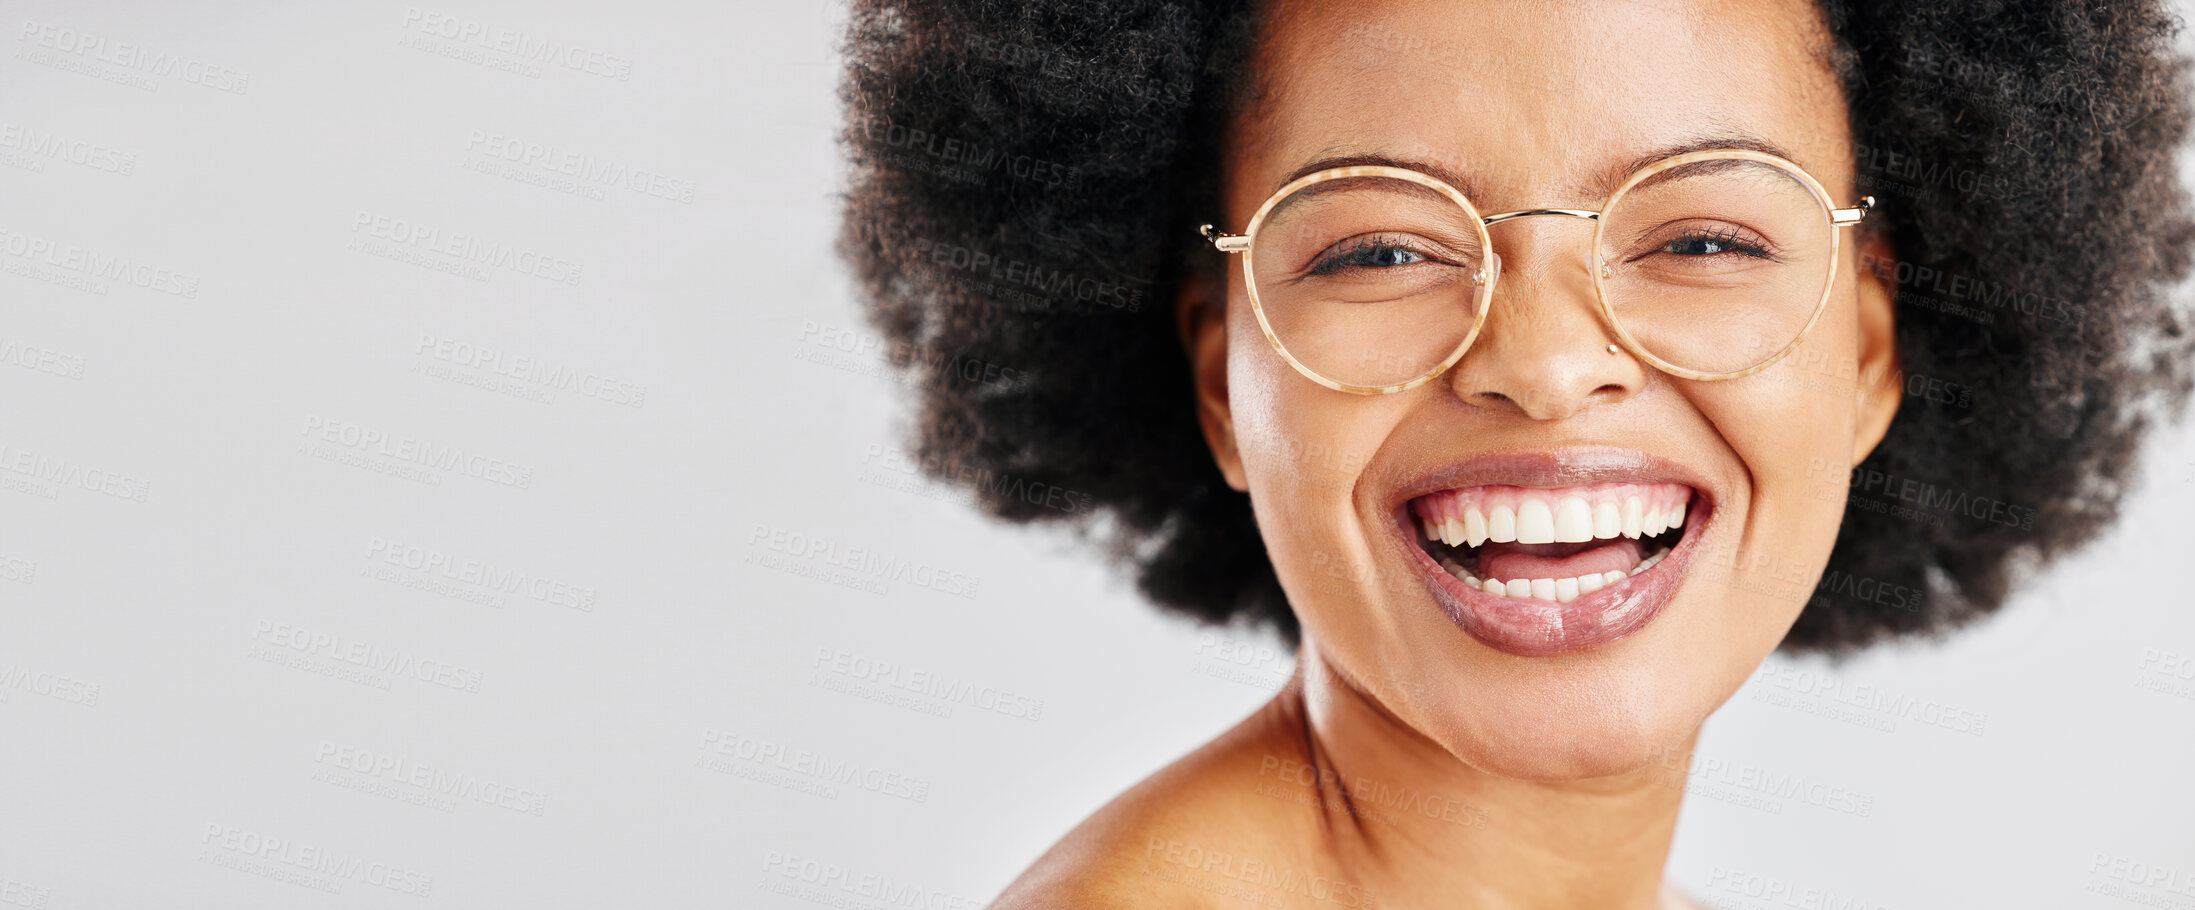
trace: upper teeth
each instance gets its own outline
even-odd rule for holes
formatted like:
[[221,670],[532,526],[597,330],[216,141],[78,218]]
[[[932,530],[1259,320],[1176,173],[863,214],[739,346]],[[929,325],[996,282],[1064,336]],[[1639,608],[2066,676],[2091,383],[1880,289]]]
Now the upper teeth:
[[[1522,490],[1514,497],[1514,504],[1483,505],[1479,502],[1434,504],[1420,509],[1419,519],[1427,537],[1447,544],[1476,547],[1488,541],[1533,544],[1654,536],[1683,525],[1687,513],[1689,489],[1678,487],[1684,494],[1673,497],[1660,488],[1613,497],[1610,492],[1550,495],[1550,491]],[[1427,512],[1446,517],[1428,517]]]

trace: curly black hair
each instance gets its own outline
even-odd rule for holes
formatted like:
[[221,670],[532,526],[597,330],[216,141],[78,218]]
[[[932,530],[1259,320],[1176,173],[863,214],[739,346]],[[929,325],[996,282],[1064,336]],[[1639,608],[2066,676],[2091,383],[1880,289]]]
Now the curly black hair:
[[[856,0],[845,39],[843,143],[851,166],[840,242],[876,326],[892,340],[920,402],[913,447],[930,475],[972,487],[985,511],[1012,522],[1058,521],[1094,534],[1158,605],[1210,622],[1269,623],[1293,643],[1299,634],[1244,496],[1223,482],[1200,432],[1172,302],[1178,282],[1209,279],[1222,264],[1200,252],[1192,227],[1217,210],[1224,131],[1245,99],[1256,8],[1245,0],[1076,0],[1031,4],[976,0]],[[1852,474],[1852,495],[1826,572],[1781,647],[1838,654],[1896,635],[1943,633],[1996,610],[2020,574],[2095,537],[2117,513],[2147,429],[2186,404],[2195,342],[2180,285],[2195,250],[2195,217],[2174,165],[2191,119],[2188,62],[2173,46],[2182,22],[2155,2],[1824,0],[1829,63],[1846,90],[1862,190],[1888,202],[1871,222],[1897,250],[1898,325],[1900,366],[1911,381],[1886,439]],[[1885,504],[1914,490],[1952,489],[1923,522]]]

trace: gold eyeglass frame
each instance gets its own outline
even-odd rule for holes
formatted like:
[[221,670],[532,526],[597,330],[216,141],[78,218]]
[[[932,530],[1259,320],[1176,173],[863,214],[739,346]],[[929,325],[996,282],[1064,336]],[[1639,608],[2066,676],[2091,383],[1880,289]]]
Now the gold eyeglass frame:
[[[1785,346],[1757,364],[1738,370],[1707,373],[1676,366],[1646,350],[1615,317],[1605,292],[1606,261],[1591,269],[1600,318],[1623,348],[1642,361],[1672,376],[1695,381],[1718,381],[1741,378],[1773,366],[1802,344],[1819,321],[1834,287],[1842,233],[1835,229],[1858,224],[1877,203],[1872,195],[1863,196],[1854,207],[1837,209],[1820,183],[1802,167],[1781,157],[1748,149],[1728,148],[1689,152],[1657,161],[1633,173],[1610,194],[1600,210],[1547,208],[1517,210],[1483,217],[1463,193],[1438,178],[1410,169],[1376,165],[1331,168],[1303,176],[1276,190],[1256,211],[1243,235],[1218,233],[1210,223],[1198,230],[1218,251],[1240,254],[1251,307],[1268,342],[1296,371],[1322,386],[1342,392],[1367,395],[1400,393],[1431,381],[1458,363],[1478,337],[1491,306],[1491,296],[1500,273],[1498,253],[1494,252],[1488,227],[1504,221],[1531,216],[1567,216],[1595,221],[1592,253],[1598,259],[1608,222],[1600,216],[1617,205],[1628,191],[1646,179],[1667,169],[1706,160],[1733,159],[1754,161],[1782,169],[1795,178],[1817,199],[1830,222],[1830,251],[1824,288],[1802,330]],[[1401,383],[1368,386],[1342,383],[1323,376],[1297,359],[1276,336],[1259,298],[1253,263],[1253,240],[1275,205],[1302,188],[1325,181],[1360,177],[1383,177],[1415,183],[1442,193],[1469,214],[1494,267],[1491,272],[1483,262],[1471,280],[1477,286],[1474,323],[1461,343],[1444,360],[1424,374]]]

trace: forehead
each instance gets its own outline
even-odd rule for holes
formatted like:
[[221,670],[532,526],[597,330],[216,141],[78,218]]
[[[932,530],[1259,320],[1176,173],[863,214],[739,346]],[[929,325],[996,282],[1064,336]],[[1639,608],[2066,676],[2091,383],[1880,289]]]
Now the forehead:
[[1482,209],[1598,203],[1636,162],[1659,152],[1726,139],[1780,150],[1839,195],[1850,188],[1850,148],[1844,92],[1827,64],[1827,36],[1814,5],[1806,0],[1528,3],[1461,0],[1371,0],[1342,4],[1284,0],[1269,10],[1256,57],[1258,95],[1238,126],[1232,154],[1231,206],[1253,207],[1293,173],[1323,159],[1365,156],[1427,163],[1454,175]]

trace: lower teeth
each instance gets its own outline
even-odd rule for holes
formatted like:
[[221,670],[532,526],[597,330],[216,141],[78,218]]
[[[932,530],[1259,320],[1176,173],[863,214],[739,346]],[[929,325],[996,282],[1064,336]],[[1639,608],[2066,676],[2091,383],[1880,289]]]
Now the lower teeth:
[[1452,558],[1444,556],[1439,558],[1440,566],[1469,586],[1497,596],[1528,598],[1565,603],[1651,569],[1669,554],[1671,548],[1664,546],[1627,572],[1612,570],[1608,572],[1563,579],[1517,579],[1505,581],[1477,578]]

